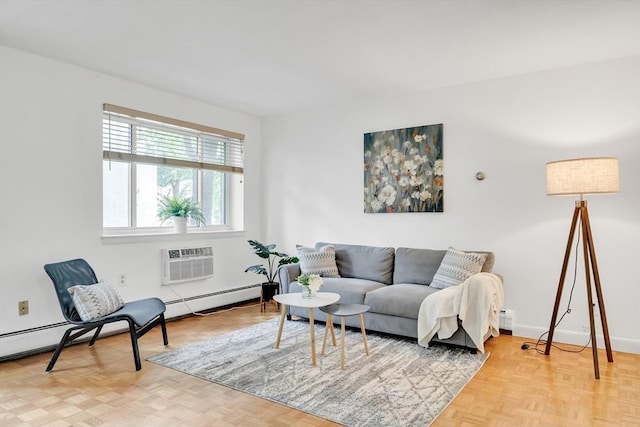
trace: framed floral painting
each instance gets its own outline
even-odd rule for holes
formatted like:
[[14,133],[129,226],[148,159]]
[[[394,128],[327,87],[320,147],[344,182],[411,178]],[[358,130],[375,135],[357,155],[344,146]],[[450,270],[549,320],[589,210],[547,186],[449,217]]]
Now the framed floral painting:
[[364,213],[426,212],[443,212],[443,124],[438,124],[369,133],[364,134]]

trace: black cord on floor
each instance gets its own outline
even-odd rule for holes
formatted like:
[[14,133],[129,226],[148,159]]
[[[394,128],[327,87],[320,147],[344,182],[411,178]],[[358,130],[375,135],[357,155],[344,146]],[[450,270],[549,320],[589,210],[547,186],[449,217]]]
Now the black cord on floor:
[[[567,314],[571,313],[571,305],[573,294],[575,288],[577,277],[578,259],[579,245],[581,237],[581,233],[578,233],[578,237],[576,242],[574,262],[574,268],[572,285],[567,306],[567,308],[555,325],[554,330],[558,327]],[[542,338],[550,333],[546,330],[535,342],[527,341],[523,342],[521,349],[524,350],[531,350],[536,352],[539,354],[545,354],[545,350],[541,350],[537,347],[547,345],[547,341]],[[566,349],[552,343],[551,346],[561,351],[572,353],[579,353],[585,350],[591,344],[591,335],[589,335],[589,340],[581,349],[577,350]],[[581,217],[579,226],[581,226],[582,220]]]

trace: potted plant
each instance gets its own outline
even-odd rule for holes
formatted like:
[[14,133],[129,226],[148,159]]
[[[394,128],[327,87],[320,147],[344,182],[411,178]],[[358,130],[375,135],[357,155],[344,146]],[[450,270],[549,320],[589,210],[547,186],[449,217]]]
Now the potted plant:
[[194,220],[197,224],[205,223],[205,218],[198,204],[190,198],[162,196],[159,200],[160,205],[161,205],[158,211],[158,218],[162,220],[163,224],[167,219],[173,219],[174,229],[175,233],[186,233],[187,229],[187,220],[190,218]]
[[[277,270],[280,266],[299,262],[298,257],[291,257],[285,253],[275,251],[276,244],[271,244],[265,245],[255,240],[248,240],[248,242],[255,254],[262,258],[267,260],[267,267],[261,264],[248,267],[245,271],[263,275],[267,278],[267,283],[275,283],[275,277]],[[276,264],[276,260],[278,260],[277,267]]]

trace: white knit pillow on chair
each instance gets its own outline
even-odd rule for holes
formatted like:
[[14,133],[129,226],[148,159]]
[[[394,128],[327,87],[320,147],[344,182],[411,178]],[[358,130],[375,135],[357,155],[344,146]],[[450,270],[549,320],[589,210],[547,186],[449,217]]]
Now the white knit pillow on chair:
[[68,288],[68,291],[72,297],[76,310],[83,321],[88,321],[102,317],[117,311],[125,304],[117,291],[107,283],[102,281],[91,285],[78,285]]

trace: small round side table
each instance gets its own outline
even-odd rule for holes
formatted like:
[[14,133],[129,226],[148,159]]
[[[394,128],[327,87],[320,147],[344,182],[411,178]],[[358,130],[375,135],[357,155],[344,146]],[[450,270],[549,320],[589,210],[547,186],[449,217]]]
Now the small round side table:
[[334,304],[318,308],[327,314],[327,320],[323,342],[322,350],[321,354],[324,354],[327,339],[327,335],[330,329],[332,337],[333,345],[336,345],[335,335],[332,322],[332,316],[337,316],[341,317],[341,369],[344,370],[345,348],[345,317],[349,316],[358,315],[360,322],[361,332],[363,340],[365,352],[367,356],[369,355],[368,346],[364,324],[363,313],[367,312],[371,307],[367,305],[357,304]]

